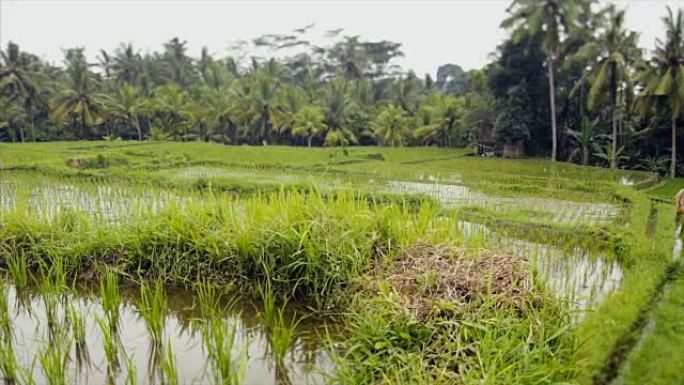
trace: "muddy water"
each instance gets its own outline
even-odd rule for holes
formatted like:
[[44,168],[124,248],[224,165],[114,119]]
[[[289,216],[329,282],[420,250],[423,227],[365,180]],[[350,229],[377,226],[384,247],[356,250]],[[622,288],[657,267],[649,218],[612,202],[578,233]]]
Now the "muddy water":
[[593,254],[579,247],[575,247],[569,250],[557,245],[512,238],[500,234],[486,226],[469,222],[459,222],[459,228],[467,239],[483,239],[485,243],[495,248],[527,258],[532,264],[537,275],[543,282],[546,288],[561,298],[571,303],[574,309],[582,311],[591,309],[598,305],[608,293],[619,288],[622,277],[622,266],[616,261],[612,261],[605,256]]
[[[125,357],[134,365],[138,384],[160,384],[161,371],[159,350],[155,350],[144,321],[140,316],[135,305],[137,294],[134,290],[123,291],[123,304],[119,307],[120,325],[118,329],[120,366],[117,370],[110,367],[105,356],[103,334],[96,320],[105,318],[101,301],[95,295],[70,293],[58,296],[56,301],[46,301],[49,297],[25,289],[19,292],[10,284],[3,282],[8,292],[8,313],[13,329],[15,353],[20,367],[30,371],[33,366],[31,377],[39,384],[48,384],[39,360],[40,353],[57,343],[49,337],[55,334],[55,328],[65,324],[65,309],[72,305],[84,319],[88,359],[79,364],[73,344],[68,362],[68,376],[70,384],[124,384],[129,373]],[[222,316],[222,321],[237,328],[236,341],[232,354],[236,360],[245,348],[248,365],[243,384],[248,385],[291,384],[318,384],[324,382],[323,373],[332,367],[324,346],[326,333],[333,325],[326,325],[325,321],[311,317],[305,318],[297,327],[295,340],[282,364],[277,365],[271,354],[266,329],[257,316],[252,303],[239,302]],[[213,383],[207,352],[204,345],[201,320],[191,297],[184,292],[170,291],[168,295],[169,310],[165,320],[165,331],[162,353],[169,347],[173,349],[179,384],[209,384]],[[48,328],[46,303],[53,303],[57,306],[55,327]],[[300,309],[297,318],[306,314]]]
[[606,203],[584,202],[577,202],[565,200],[530,197],[509,197],[489,195],[481,192],[473,191],[466,186],[455,184],[425,183],[421,182],[389,181],[384,191],[395,193],[418,193],[434,198],[447,207],[469,205],[482,206],[499,211],[522,210],[537,211],[549,215],[554,221],[562,223],[577,223],[595,225],[608,223],[616,219],[621,212],[618,206]]

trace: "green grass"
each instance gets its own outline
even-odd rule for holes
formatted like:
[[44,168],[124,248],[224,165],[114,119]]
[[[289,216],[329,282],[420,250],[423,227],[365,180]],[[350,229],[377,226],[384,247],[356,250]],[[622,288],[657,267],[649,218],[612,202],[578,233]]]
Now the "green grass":
[[[236,347],[235,327],[219,317],[225,302],[220,287],[228,283],[248,296],[260,294],[256,288],[268,283],[262,294],[263,312],[276,361],[282,363],[294,339],[294,325],[287,322],[275,299],[296,300],[318,311],[336,313],[346,333],[330,353],[340,369],[331,375],[338,384],[451,384],[566,383],[589,384],[611,375],[608,365],[625,346],[640,332],[639,319],[652,300],[667,270],[674,229],[671,205],[658,203],[656,233],[651,239],[645,234],[653,196],[666,200],[684,185],[681,179],[644,192],[634,189],[656,183],[653,174],[577,166],[538,159],[506,160],[466,156],[469,150],[425,148],[398,149],[365,147],[344,149],[229,146],[201,143],[140,143],[66,142],[45,144],[0,145],[0,184],[14,202],[0,201],[0,243],[5,268],[21,288],[36,271],[45,292],[62,293],[75,278],[92,273],[100,279],[100,293],[106,317],[99,321],[110,361],[120,356],[110,324],[121,303],[118,277],[139,277],[142,281],[140,309],[153,339],[163,340],[166,309],[161,281],[195,290],[211,374],[216,383],[240,384],[248,364],[244,346]],[[623,276],[620,288],[608,295],[598,307],[578,317],[572,305],[556,300],[539,284],[533,287],[536,299],[506,308],[496,296],[481,295],[451,303],[437,303],[427,318],[408,311],[405,298],[377,273],[414,245],[446,245],[464,250],[464,259],[498,247],[482,237],[468,238],[458,222],[465,220],[483,223],[499,235],[562,247],[570,260],[578,248],[620,265]],[[665,362],[660,368],[648,360],[651,350],[662,345],[678,358],[678,340],[663,341],[675,307],[667,296],[654,318],[664,320],[629,359],[630,377],[644,381],[649,370],[658,372],[664,383],[676,379]],[[418,190],[417,195],[399,194],[386,190],[390,180],[463,188],[482,201],[448,205],[451,197]],[[617,217],[604,220],[591,219],[584,208],[598,204],[616,207]],[[436,290],[438,270],[421,275],[418,286],[427,292]],[[162,357],[160,363],[172,382],[176,367]],[[83,159],[83,170],[67,166],[68,159]],[[49,303],[52,322],[58,324],[56,303]],[[48,203],[62,200],[58,208]],[[526,255],[532,265],[536,255]],[[169,349],[158,353],[169,358]],[[374,280],[373,291],[365,285]],[[567,263],[565,274],[574,268]]]
[[684,189],[684,178],[677,178],[668,180],[662,185],[652,189],[648,191],[648,195],[657,198],[670,202],[674,202],[675,195],[682,189]]
[[684,275],[680,269],[671,284],[667,285],[661,302],[657,306],[651,319],[650,324],[646,326],[645,333],[633,352],[628,358],[617,384],[645,384],[662,385],[680,383],[683,375],[680,363],[684,361]]

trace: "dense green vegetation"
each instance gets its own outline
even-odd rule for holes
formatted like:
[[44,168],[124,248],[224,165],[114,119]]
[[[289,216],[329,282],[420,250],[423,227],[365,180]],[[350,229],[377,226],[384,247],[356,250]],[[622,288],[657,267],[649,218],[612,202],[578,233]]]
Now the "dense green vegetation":
[[[656,375],[664,384],[679,377],[668,364],[681,358],[674,339],[667,348],[672,360],[655,363],[649,353],[668,330],[668,318],[677,308],[666,288],[678,285],[676,265],[671,264],[674,224],[671,203],[652,202],[649,196],[664,196],[679,180],[662,185],[654,173],[588,167],[537,159],[510,160],[469,156],[467,151],[435,148],[393,148],[373,147],[319,148],[227,146],[209,143],[98,141],[0,145],[0,267],[12,285],[4,287],[3,309],[21,309],[33,295],[40,305],[28,328],[47,322],[46,344],[39,341],[27,349],[41,357],[32,367],[18,347],[26,343],[13,329],[24,330],[14,310],[3,310],[0,320],[0,372],[6,378],[45,378],[67,382],[84,349],[103,357],[107,378],[142,382],[139,372],[165,383],[189,383],[201,376],[214,383],[240,384],[255,380],[248,368],[258,365],[247,352],[249,340],[261,347],[273,366],[265,383],[304,383],[295,356],[302,338],[303,309],[331,323],[319,329],[331,340],[325,356],[330,363],[310,363],[325,373],[311,381],[350,384],[557,383],[602,384],[647,376],[659,364]],[[174,313],[189,321],[181,327],[197,337],[208,366],[188,370]],[[150,343],[142,361],[135,361],[122,319],[130,317],[131,305]],[[224,308],[240,306],[234,297],[245,297],[257,307],[256,327],[226,318]],[[70,293],[81,290],[74,282],[95,286],[97,310],[84,311]],[[174,305],[170,299],[179,291],[187,294],[182,305]],[[129,306],[124,292],[134,286]],[[651,318],[664,324],[651,330]],[[263,337],[254,337],[254,328],[264,331]]]
[[[89,63],[82,48],[67,49],[61,66],[48,63],[10,42],[2,53],[0,65],[0,140],[14,142],[87,139],[167,139],[181,141],[211,141],[227,144],[282,144],[308,146],[336,146],[359,145],[464,147],[479,143],[485,152],[517,154],[519,149],[530,155],[551,155],[552,160],[653,171],[674,176],[678,172],[677,143],[683,96],[684,23],[680,10],[664,10],[665,35],[656,42],[653,56],[637,48],[636,32],[624,29],[625,12],[612,5],[604,6],[593,0],[515,0],[509,8],[510,16],[501,24],[511,35],[496,51],[496,59],[486,67],[465,73],[453,63],[440,66],[435,79],[428,75],[423,79],[394,65],[393,59],[402,55],[401,44],[389,41],[367,41],[357,36],[334,37],[327,47],[313,47],[307,40],[307,27],[290,34],[260,36],[248,47],[229,52],[227,57],[215,57],[205,49],[199,58],[189,57],[186,43],[177,37],[168,41],[161,52],[140,53],[133,44],[124,44],[113,52],[99,51],[97,63]],[[244,62],[242,52],[267,47],[274,57]]]

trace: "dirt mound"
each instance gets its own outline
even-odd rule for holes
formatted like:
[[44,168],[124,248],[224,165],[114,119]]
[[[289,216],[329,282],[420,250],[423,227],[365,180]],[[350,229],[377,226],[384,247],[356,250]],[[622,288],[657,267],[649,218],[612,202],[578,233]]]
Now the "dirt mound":
[[408,307],[420,313],[430,312],[436,302],[447,302],[464,304],[484,295],[490,296],[499,302],[518,303],[532,293],[529,266],[524,258],[508,255],[500,255],[487,252],[473,254],[472,250],[454,248],[447,246],[424,245],[420,244],[406,249],[398,260],[392,264],[385,278],[394,290],[408,298]]
[[88,166],[88,162],[86,159],[78,157],[74,157],[76,158],[71,158],[67,159],[66,164],[68,167],[81,169],[86,168],[87,164]]

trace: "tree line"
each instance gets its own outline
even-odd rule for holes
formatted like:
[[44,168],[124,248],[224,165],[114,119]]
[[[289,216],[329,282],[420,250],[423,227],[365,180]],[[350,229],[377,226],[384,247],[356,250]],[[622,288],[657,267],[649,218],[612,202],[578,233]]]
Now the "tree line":
[[[389,41],[367,41],[357,36],[341,36],[341,30],[328,31],[330,44],[318,47],[307,40],[308,26],[289,33],[263,35],[220,58],[203,49],[199,57],[189,56],[186,42],[174,37],[159,52],[143,53],[129,42],[110,52],[101,49],[94,64],[88,61],[82,48],[65,49],[62,65],[54,65],[10,42],[0,54],[0,141],[96,140],[101,139],[212,141],[227,144],[327,146],[363,145],[460,147],[478,144],[495,152],[514,143],[528,154],[584,164],[643,169],[673,175],[682,171],[676,160],[683,152],[676,146],[684,99],[684,21],[681,10],[665,9],[662,22],[666,32],[647,53],[637,47],[638,34],[624,27],[625,11],[613,5],[602,6],[595,0],[514,0],[508,9],[509,16],[500,24],[510,35],[496,50],[494,59],[486,67],[465,73],[455,64],[442,65],[435,76],[420,77],[393,64],[402,55],[401,44]],[[267,57],[248,56],[259,50],[269,52]]]

